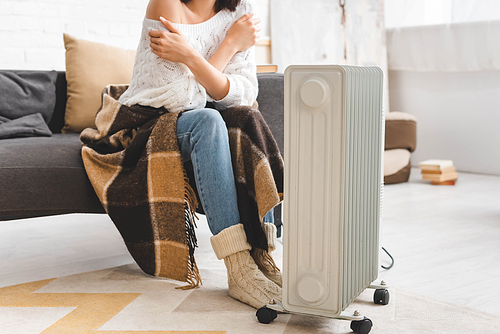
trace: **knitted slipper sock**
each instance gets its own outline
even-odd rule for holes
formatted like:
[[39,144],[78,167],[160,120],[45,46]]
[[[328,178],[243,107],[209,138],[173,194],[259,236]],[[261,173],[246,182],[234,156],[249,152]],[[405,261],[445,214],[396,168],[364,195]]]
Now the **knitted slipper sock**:
[[270,254],[270,253],[276,249],[276,237],[277,233],[276,226],[271,223],[264,223],[263,228],[267,238],[268,242],[268,252],[263,254],[259,252],[263,250],[258,249],[254,250],[251,254],[257,264],[259,268],[265,276],[276,284],[280,287],[282,287],[282,274],[280,270],[276,265]]
[[225,229],[218,234],[211,237],[211,242],[218,259],[223,259],[227,269],[229,292],[230,296],[256,308],[260,308],[268,303],[273,299],[277,302],[281,302],[281,297],[282,291],[280,287],[268,279],[259,269],[251,256],[249,251],[252,247],[247,243],[245,232],[242,224],[238,224]]

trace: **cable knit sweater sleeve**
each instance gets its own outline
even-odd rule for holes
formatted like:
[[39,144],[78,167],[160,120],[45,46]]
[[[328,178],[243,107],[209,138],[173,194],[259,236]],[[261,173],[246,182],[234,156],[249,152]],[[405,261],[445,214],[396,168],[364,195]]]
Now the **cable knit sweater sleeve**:
[[[119,102],[128,106],[136,104],[155,107],[155,108],[164,107],[171,112],[203,108],[207,101],[213,101],[219,109],[223,109],[234,106],[245,105],[252,105],[257,96],[258,89],[255,60],[255,48],[253,47],[243,52],[236,53],[228,64],[223,72],[228,78],[230,85],[229,93],[221,100],[215,101],[211,98],[186,65],[165,60],[160,58],[151,52],[148,31],[153,30],[167,30],[159,21],[145,18],[139,44],[137,50],[133,73],[129,88],[120,98]],[[242,0],[235,11],[223,10],[207,21],[197,24],[174,24],[186,38],[189,44],[208,61],[219,47],[227,32],[234,22],[246,13],[255,13],[256,8],[254,0]]]
[[229,78],[230,88],[228,94],[222,100],[214,101],[215,105],[219,108],[224,109],[235,106],[239,106],[243,105],[247,106],[251,106],[257,98],[258,92],[258,85],[256,73],[255,56],[254,46],[245,52],[238,52],[232,59],[223,72]]
[[[228,94],[221,100],[213,101],[218,108],[223,109],[239,105],[251,106],[257,98],[258,92],[258,85],[256,73],[255,50],[255,45],[246,51],[236,53],[226,67],[223,72],[227,76],[230,83],[230,88]],[[257,9],[254,0],[243,0],[235,16],[235,20],[248,13],[254,13],[257,18]]]
[[160,58],[151,52],[150,45],[149,30],[167,30],[160,21],[145,19],[143,24],[143,28],[136,55],[132,79],[129,88],[120,98],[119,102],[126,105],[132,105],[136,104],[155,107],[155,108],[164,107],[171,112],[203,108],[206,102],[207,96],[205,88],[198,82],[187,66],[181,63],[177,63],[165,60]]

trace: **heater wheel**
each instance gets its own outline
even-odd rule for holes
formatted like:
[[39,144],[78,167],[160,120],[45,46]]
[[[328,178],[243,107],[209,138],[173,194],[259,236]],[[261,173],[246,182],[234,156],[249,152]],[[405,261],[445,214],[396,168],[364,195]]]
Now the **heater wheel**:
[[257,310],[256,315],[260,323],[267,324],[271,323],[277,316],[277,311],[270,309],[265,306]]
[[388,290],[386,289],[376,289],[374,293],[374,303],[377,304],[386,305],[389,303],[390,295]]
[[363,320],[353,321],[351,323],[350,327],[353,332],[357,334],[368,334],[371,330],[373,324],[371,320],[370,319],[365,317]]

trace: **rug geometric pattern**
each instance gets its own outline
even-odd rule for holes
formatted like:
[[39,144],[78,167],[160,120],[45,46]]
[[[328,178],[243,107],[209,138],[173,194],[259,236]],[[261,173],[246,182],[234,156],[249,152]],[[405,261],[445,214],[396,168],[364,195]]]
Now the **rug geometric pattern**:
[[[0,323],[2,334],[61,333],[129,334],[151,333],[186,334],[231,334],[272,333],[295,334],[313,333],[317,334],[350,333],[348,321],[292,314],[279,314],[277,319],[269,325],[260,324],[256,319],[254,309],[233,299],[228,296],[225,269],[221,267],[200,269],[205,283],[197,290],[180,290],[174,288],[182,284],[171,280],[155,278],[144,274],[134,263],[120,267],[0,288]],[[372,304],[373,290],[366,290],[348,307],[348,311],[358,310],[372,320],[375,325],[370,333],[498,333],[500,318],[489,314],[441,302],[396,289],[390,289],[391,301],[385,306]]]
[[[54,280],[53,279],[34,282],[17,285],[0,289],[0,305],[4,315],[14,316],[14,312],[5,308],[22,308],[22,312],[26,313],[27,308],[70,308],[70,311],[40,333],[46,334],[65,333],[104,333],[97,329],[108,321],[141,295],[140,293],[34,293]],[[189,334],[193,333],[202,334],[222,334],[226,332],[218,331],[148,331],[147,333]],[[29,331],[28,327],[21,329],[22,324],[18,323],[8,327],[4,319],[2,332]],[[37,321],[29,316],[36,313],[36,309],[31,313],[24,314],[24,321],[31,323]],[[135,331],[112,331],[112,333],[119,334],[132,333],[137,334],[142,333]]]

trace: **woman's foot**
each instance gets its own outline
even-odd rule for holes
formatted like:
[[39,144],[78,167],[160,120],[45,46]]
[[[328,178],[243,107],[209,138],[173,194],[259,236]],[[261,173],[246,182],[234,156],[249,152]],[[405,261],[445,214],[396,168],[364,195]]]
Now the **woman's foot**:
[[270,253],[276,249],[277,231],[276,226],[271,223],[263,223],[263,229],[266,235],[268,242],[268,251],[257,249],[253,250],[251,254],[259,268],[266,277],[280,287],[282,287],[282,274],[280,270],[275,263]]
[[251,254],[253,258],[259,269],[264,275],[266,277],[277,285],[281,288],[282,286],[282,274],[280,270],[277,266],[269,253],[263,250],[259,249],[255,249]]
[[256,308],[260,308],[268,303],[273,299],[277,302],[281,302],[282,298],[281,288],[276,284],[267,278],[259,268],[250,254],[251,247],[247,241],[245,232],[242,224],[238,224],[225,229],[216,235],[211,237],[212,246],[218,258],[224,260],[227,269],[229,292],[230,296]]
[[261,272],[251,256],[248,250],[245,250],[228,256],[224,260],[228,274],[229,295],[234,298],[254,307],[258,309],[264,306],[273,300],[280,303],[282,299],[282,288],[270,280]]

